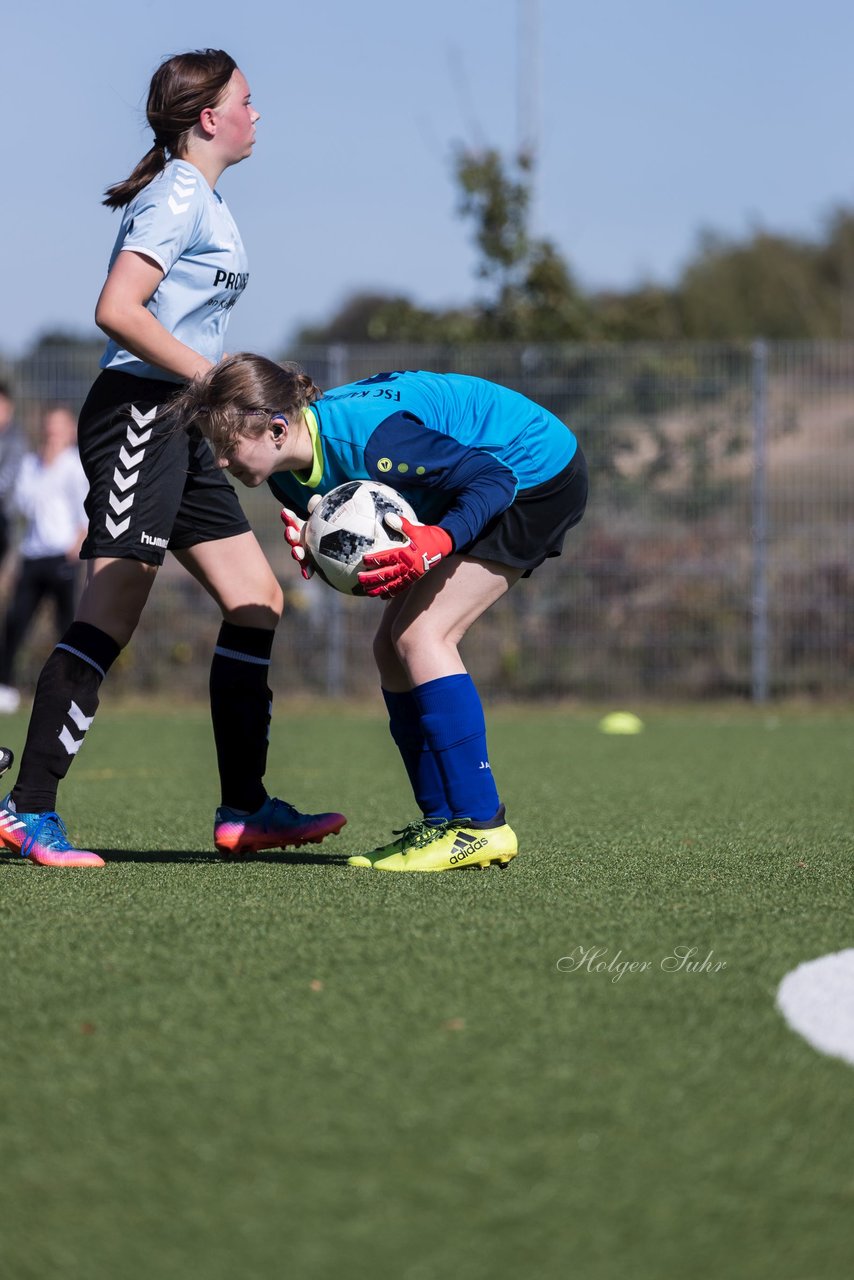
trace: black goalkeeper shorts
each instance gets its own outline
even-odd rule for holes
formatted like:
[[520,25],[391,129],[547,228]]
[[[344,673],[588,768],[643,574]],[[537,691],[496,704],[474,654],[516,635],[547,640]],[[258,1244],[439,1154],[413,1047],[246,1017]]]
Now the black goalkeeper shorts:
[[80,552],[83,559],[109,557],[138,560],[161,566],[167,549],[175,551],[244,533],[250,529],[237,497],[200,432],[179,430],[161,421],[164,407],[180,388],[179,384],[108,370],[98,376],[80,413],[77,446],[90,487],[86,502],[89,530]]
[[582,520],[586,507],[588,492],[588,468],[583,452],[579,445],[568,465],[558,474],[542,484],[518,491],[512,504],[486,525],[474,543],[464,549],[462,554],[524,569],[522,577],[528,577],[546,558],[561,555],[565,534]]

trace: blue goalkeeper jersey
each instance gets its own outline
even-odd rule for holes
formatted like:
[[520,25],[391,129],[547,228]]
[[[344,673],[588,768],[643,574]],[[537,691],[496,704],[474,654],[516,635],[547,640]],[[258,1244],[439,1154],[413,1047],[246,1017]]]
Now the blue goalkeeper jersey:
[[[195,166],[184,160],[173,160],[127,205],[109,263],[110,269],[121,251],[135,251],[154,261],[165,273],[146,307],[169,332],[187,346],[215,364],[222,357],[229,314],[248,282],[248,263],[240,234],[224,201]],[[119,370],[143,377],[179,382],[181,378],[143,361],[111,339],[102,357],[101,368]]]
[[307,415],[314,440],[314,463],[309,473],[274,472],[267,484],[284,505],[304,517],[311,496],[325,493],[348,480],[372,479],[393,486],[408,500],[422,522],[441,525],[451,536],[456,550],[464,551],[494,517],[511,505],[518,490],[530,489],[550,480],[570,464],[577,447],[575,436],[557,417],[517,392],[476,377],[416,371],[385,372],[326,392]]

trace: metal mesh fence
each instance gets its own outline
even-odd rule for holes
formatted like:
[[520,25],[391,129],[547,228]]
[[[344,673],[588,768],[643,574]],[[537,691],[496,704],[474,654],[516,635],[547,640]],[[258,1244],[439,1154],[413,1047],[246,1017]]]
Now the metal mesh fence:
[[[390,369],[419,368],[475,374],[508,385],[539,401],[573,427],[583,444],[591,469],[591,499],[584,523],[569,535],[562,558],[548,562],[480,621],[465,644],[464,657],[482,689],[492,695],[605,699],[852,694],[854,647],[854,343],[726,344],[415,347],[390,345],[311,347],[289,352],[325,387]],[[240,491],[244,506],[285,588],[287,607],[277,642],[274,680],[279,689],[348,695],[376,688],[369,647],[381,604],[342,597],[317,582],[303,584],[284,549],[276,502],[265,491]],[[136,637],[119,662],[114,682],[125,689],[203,693],[218,612],[196,584],[168,557]],[[98,347],[46,342],[17,364],[0,362],[0,371],[16,388],[19,417],[32,426],[43,403],[62,399],[78,409],[96,371]],[[31,683],[51,641],[44,622],[23,657],[22,680]]]

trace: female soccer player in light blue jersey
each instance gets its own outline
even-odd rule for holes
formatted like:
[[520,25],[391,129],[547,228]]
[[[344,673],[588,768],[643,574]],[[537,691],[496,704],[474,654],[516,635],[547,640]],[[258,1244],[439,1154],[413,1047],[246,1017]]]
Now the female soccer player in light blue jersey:
[[340,813],[302,815],[289,804],[269,797],[264,786],[271,697],[266,681],[274,633],[282,609],[282,592],[232,490],[198,431],[176,435],[167,425],[163,408],[191,380],[205,374],[222,356],[229,313],[248,281],[247,261],[240,235],[216,185],[225,170],[252,155],[258,118],[245,76],[226,52],[209,49],[169,57],[151,80],[146,113],[155,141],[128,179],[109,188],[104,203],[124,212],[95,318],[110,340],[79,421],[79,450],[90,488],[86,504],[89,527],[81,554],[88,562],[87,584],[74,620],[49,658],[40,676],[17,783],[0,805],[0,844],[41,865],[103,866],[100,855],[74,846],[55,810],[57,791],[95,715],[101,681],[132,635],[167,549],[202,585],[219,605],[223,618],[210,675],[211,710],[221,785],[221,805],[214,819],[214,842],[222,854],[237,855],[317,841],[345,824]]
[[491,771],[481,701],[457,649],[470,626],[518,580],[561,551],[566,532],[581,520],[587,499],[587,468],[574,434],[549,412],[521,395],[490,382],[467,376],[410,371],[388,372],[322,394],[303,371],[249,354],[229,357],[174,402],[178,422],[202,429],[221,465],[248,486],[266,482],[285,505],[286,534],[305,577],[312,572],[301,529],[315,499],[347,480],[373,479],[396,487],[416,511],[420,523],[401,522],[406,540],[394,549],[365,556],[360,581],[367,594],[388,598],[373,647],[394,740],[399,749],[422,816],[389,844],[350,859],[351,864],[380,870],[437,872],[473,865],[507,864],[517,853],[517,838],[508,824]]

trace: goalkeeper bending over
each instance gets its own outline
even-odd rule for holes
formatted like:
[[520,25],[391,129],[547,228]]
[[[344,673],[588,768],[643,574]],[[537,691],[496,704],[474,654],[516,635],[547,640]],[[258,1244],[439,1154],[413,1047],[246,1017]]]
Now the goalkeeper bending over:
[[350,864],[387,871],[440,871],[473,865],[506,864],[517,852],[517,839],[506,820],[489,763],[482,704],[457,648],[470,626],[522,576],[527,576],[548,557],[560,554],[566,532],[581,520],[587,499],[587,468],[574,435],[558,418],[516,392],[474,377],[423,372],[388,372],[322,393],[296,364],[281,366],[257,355],[241,354],[223,360],[172,402],[178,423],[206,434],[220,466],[249,487],[265,482],[286,508],[282,513],[293,554],[306,578],[313,572],[301,532],[313,499],[350,480],[375,480],[397,488],[416,511],[422,524],[401,523],[409,543],[365,557],[360,580],[367,594],[388,599],[373,645],[393,738],[401,754],[421,815],[390,843],[350,859]]

